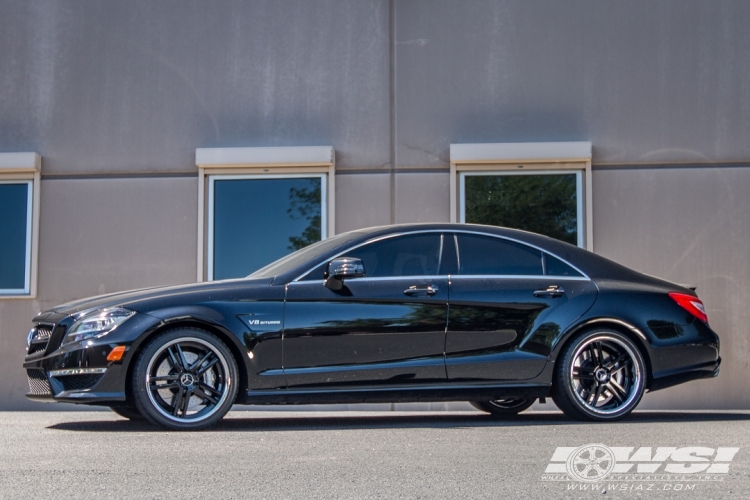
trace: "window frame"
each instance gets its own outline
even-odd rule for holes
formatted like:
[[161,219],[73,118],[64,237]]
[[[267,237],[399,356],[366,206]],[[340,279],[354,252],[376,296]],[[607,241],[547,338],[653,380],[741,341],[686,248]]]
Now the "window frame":
[[577,183],[578,207],[579,218],[578,223],[583,229],[578,231],[578,246],[590,251],[594,251],[593,232],[593,199],[591,158],[592,142],[552,142],[550,143],[498,143],[476,144],[450,144],[450,222],[460,222],[465,209],[461,186],[464,173],[476,175],[504,175],[560,173],[577,173],[580,179]]
[[[581,276],[531,275],[485,275],[437,274],[438,277],[450,276],[452,278],[474,278],[513,279],[517,278],[547,280],[551,278],[585,281],[591,281],[590,277],[582,270],[565,259],[551,251],[525,241],[510,237],[481,231],[458,229],[439,229],[411,230],[378,236],[353,245],[346,249],[330,256],[314,265],[288,283],[289,284],[313,282],[317,280],[304,280],[309,274],[317,269],[323,262],[344,256],[349,252],[365,245],[391,238],[414,234],[441,233],[454,236],[454,242],[458,256],[458,234],[470,234],[490,237],[519,244],[538,250],[559,260],[579,273]],[[401,277],[370,277],[364,276],[356,280],[386,280],[401,279]],[[427,279],[433,278],[437,276],[411,276],[408,278],[422,278]],[[445,241],[444,237],[440,249],[441,253],[440,258],[442,260]]]
[[288,147],[196,148],[196,165],[198,169],[198,229],[196,278],[199,283],[213,278],[213,264],[209,257],[209,248],[213,254],[212,241],[209,246],[209,235],[213,240],[213,227],[209,230],[209,223],[213,226],[212,208],[213,204],[211,178],[219,176],[235,176],[239,178],[266,177],[276,176],[276,178],[294,177],[298,178],[322,176],[321,192],[324,202],[322,208],[321,232],[325,239],[335,234],[335,150],[331,146],[296,146]]
[[208,200],[207,241],[207,265],[206,269],[207,281],[214,281],[214,232],[215,216],[214,212],[215,196],[215,182],[227,180],[252,180],[275,179],[300,179],[319,178],[321,181],[321,240],[328,238],[327,228],[328,224],[327,217],[327,202],[328,198],[327,187],[327,174],[323,173],[314,173],[306,174],[301,173],[297,174],[222,174],[208,175]]
[[26,243],[24,263],[24,288],[0,289],[0,300],[7,299],[35,299],[37,295],[38,253],[39,229],[41,169],[41,156],[36,153],[0,153],[0,184],[27,184],[26,231]]

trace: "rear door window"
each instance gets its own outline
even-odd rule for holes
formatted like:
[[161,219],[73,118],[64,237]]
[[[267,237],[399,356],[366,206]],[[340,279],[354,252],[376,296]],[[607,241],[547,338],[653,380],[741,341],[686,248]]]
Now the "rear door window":
[[541,251],[532,247],[504,239],[481,235],[457,233],[458,247],[459,275],[502,275],[535,276],[544,274]]

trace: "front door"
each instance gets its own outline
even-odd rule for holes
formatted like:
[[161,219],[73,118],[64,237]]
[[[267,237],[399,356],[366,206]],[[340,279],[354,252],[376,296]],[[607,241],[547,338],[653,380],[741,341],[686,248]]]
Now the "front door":
[[334,291],[325,287],[320,276],[315,274],[289,284],[287,292],[283,346],[284,371],[289,388],[296,388],[411,385],[445,381],[444,348],[448,295],[448,277],[440,274],[442,234],[437,231],[391,237],[367,243],[340,255],[362,259],[365,269],[365,277],[346,280],[342,290]]

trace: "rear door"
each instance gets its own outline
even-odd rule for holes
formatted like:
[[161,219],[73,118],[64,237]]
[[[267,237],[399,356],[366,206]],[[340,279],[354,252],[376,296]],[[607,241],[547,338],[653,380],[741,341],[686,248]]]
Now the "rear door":
[[490,235],[456,232],[454,241],[458,263],[458,273],[451,276],[449,316],[446,338],[446,366],[448,378],[455,381],[511,381],[531,379],[539,374],[546,364],[552,342],[561,332],[592,305],[596,297],[596,287],[581,273],[559,259],[539,249],[519,242]]
[[444,346],[448,296],[448,277],[440,271],[443,236],[439,231],[414,234],[398,235],[366,243],[340,255],[362,259],[365,269],[365,277],[344,280],[344,289],[336,291],[325,288],[323,281],[323,265],[302,279],[288,284],[283,345],[284,371],[289,388],[414,385],[446,380],[443,352]]

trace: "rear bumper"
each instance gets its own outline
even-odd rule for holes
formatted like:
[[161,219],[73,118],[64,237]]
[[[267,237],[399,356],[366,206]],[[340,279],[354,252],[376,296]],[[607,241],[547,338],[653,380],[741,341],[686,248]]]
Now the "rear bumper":
[[717,377],[720,371],[721,359],[720,356],[716,361],[702,364],[671,373],[663,373],[653,379],[649,387],[649,391],[654,391],[663,389],[687,382],[693,380]]

